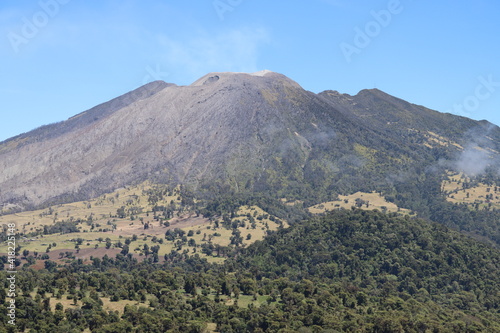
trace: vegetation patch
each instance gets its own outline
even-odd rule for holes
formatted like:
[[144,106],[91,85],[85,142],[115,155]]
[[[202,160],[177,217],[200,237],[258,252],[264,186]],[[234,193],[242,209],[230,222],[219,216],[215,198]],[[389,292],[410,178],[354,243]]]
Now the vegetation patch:
[[[180,187],[171,188],[165,185],[158,185],[144,183],[137,186],[124,188],[88,201],[52,206],[44,210],[1,216],[0,222],[15,223],[21,231],[17,244],[17,251],[24,264],[39,266],[35,264],[37,260],[54,260],[60,263],[72,258],[88,260],[93,257],[101,257],[118,253],[135,257],[139,259],[151,259],[156,262],[162,261],[173,252],[177,252],[192,255],[197,253],[202,257],[207,257],[212,262],[221,262],[233,248],[246,246],[264,238],[266,234],[288,225],[285,221],[272,215],[255,205],[244,205],[224,213],[210,214],[210,218],[204,218],[196,208],[195,199]],[[0,246],[0,253],[8,252],[4,241]]]
[[[350,210],[337,211],[283,228],[246,247],[236,247],[223,264],[211,264],[197,253],[192,255],[176,252],[161,264],[149,260],[139,261],[132,257],[119,254],[115,257],[92,258],[88,263],[75,259],[67,265],[48,264],[44,269],[36,270],[25,266],[18,269],[19,296],[15,299],[18,313],[26,314],[17,318],[17,330],[24,332],[33,331],[45,333],[82,332],[279,332],[499,332],[500,284],[499,272],[500,252],[440,225],[407,216],[399,217],[395,213],[383,214],[377,211]],[[241,213],[262,212],[250,206],[240,208]],[[0,331],[6,331],[6,321],[0,321]],[[6,305],[0,304],[0,313],[5,313]],[[5,279],[6,273],[0,270],[0,278]],[[0,291],[5,298],[5,288]]]
[[334,210],[347,209],[354,207],[365,210],[370,210],[377,209],[383,212],[397,212],[403,214],[412,214],[410,210],[401,208],[392,202],[388,202],[380,193],[376,192],[366,193],[368,192],[359,192],[349,195],[339,195],[337,200],[318,204],[308,208],[309,212],[315,214],[319,214]]
[[471,209],[478,210],[500,209],[500,185],[495,182],[487,182],[477,178],[469,177],[462,173],[447,171],[447,179],[444,180],[441,185],[442,191],[446,196],[446,200],[452,203],[459,204],[467,204]]

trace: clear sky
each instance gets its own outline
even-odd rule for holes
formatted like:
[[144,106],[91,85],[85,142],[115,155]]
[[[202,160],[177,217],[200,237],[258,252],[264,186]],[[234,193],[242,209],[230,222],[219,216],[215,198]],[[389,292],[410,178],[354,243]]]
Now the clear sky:
[[210,71],[252,72],[267,69],[287,75],[306,89],[317,93],[329,89],[353,95],[362,89],[375,87],[400,98],[443,112],[450,112],[476,119],[486,119],[500,126],[500,2],[496,0],[457,1],[389,0],[358,1],[346,0],[271,1],[257,0],[103,0],[99,1],[55,0],[26,1],[2,0],[0,4],[0,141],[42,125],[63,120],[151,81],[158,79],[186,86]]

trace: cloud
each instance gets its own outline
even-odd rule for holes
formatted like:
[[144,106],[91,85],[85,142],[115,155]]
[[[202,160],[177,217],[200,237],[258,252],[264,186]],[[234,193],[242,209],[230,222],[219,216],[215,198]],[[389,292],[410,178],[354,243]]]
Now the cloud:
[[305,137],[311,142],[313,146],[316,146],[324,148],[328,147],[331,143],[336,137],[336,133],[333,129],[329,128],[327,128],[321,131],[311,132],[304,133],[304,137]]
[[487,170],[492,168],[500,173],[500,154],[497,150],[492,140],[489,136],[493,131],[498,130],[498,126],[490,125],[486,127],[480,126],[472,129],[465,135],[467,143],[456,159],[449,161],[441,161],[441,165],[460,171],[470,176],[477,176],[485,173]]
[[254,72],[259,70],[258,66],[259,50],[261,46],[267,44],[270,40],[269,35],[265,29],[240,29],[226,32],[211,36],[205,35],[196,37],[182,41],[177,40],[164,35],[158,37],[158,41],[162,48],[164,53],[163,57],[169,68],[175,68],[181,72],[188,73],[197,78],[209,72],[216,71]]
[[460,155],[458,159],[454,164],[455,168],[464,173],[470,176],[476,176],[484,173],[489,165],[494,161],[492,157],[489,152],[483,149],[473,145],[468,145]]

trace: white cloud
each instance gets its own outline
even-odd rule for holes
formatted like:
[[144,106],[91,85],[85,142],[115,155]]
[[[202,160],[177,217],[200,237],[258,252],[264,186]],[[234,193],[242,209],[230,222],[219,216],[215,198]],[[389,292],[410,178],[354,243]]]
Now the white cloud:
[[478,147],[468,146],[461,154],[459,158],[456,162],[456,169],[465,173],[470,176],[476,176],[484,173],[489,165],[494,161],[490,153]]
[[259,70],[258,66],[259,50],[261,46],[270,42],[269,34],[263,29],[241,29],[226,32],[211,36],[205,35],[181,41],[163,35],[157,38],[164,52],[162,60],[166,62],[169,68],[174,68],[180,72],[187,73],[197,78],[209,72],[216,71],[226,71],[253,72]]
[[469,176],[477,176],[485,173],[490,167],[500,173],[500,154],[494,149],[496,148],[492,140],[488,137],[493,131],[497,131],[497,127],[493,125],[485,126],[479,126],[470,130],[466,133],[467,143],[456,159],[449,161],[440,161],[440,164],[451,168],[454,170],[463,172]]

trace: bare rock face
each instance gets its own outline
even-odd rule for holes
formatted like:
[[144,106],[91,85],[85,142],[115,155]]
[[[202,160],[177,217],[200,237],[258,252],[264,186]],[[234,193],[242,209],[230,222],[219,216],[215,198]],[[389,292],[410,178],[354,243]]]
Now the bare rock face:
[[[189,86],[180,87],[162,82],[154,82],[60,123],[46,126],[0,143],[0,184],[1,188],[0,199],[2,203],[15,202],[37,205],[55,198],[63,201],[92,196],[128,184],[154,177],[164,181],[196,183],[203,179],[223,178],[236,171],[240,163],[248,159],[249,164],[260,164],[250,160],[263,148],[263,137],[273,136],[274,124],[287,115],[277,104],[286,99],[285,89],[287,94],[308,95],[298,84],[281,75],[269,72],[258,76],[240,73],[211,73]],[[291,113],[302,112],[296,107]]]
[[[347,183],[348,178],[356,179],[356,171],[366,165],[367,159],[354,150],[356,144],[382,151],[388,156],[412,155],[415,161],[425,151],[409,142],[404,142],[406,148],[393,151],[395,137],[401,137],[397,131],[408,132],[407,124],[388,134],[385,125],[389,120],[371,121],[371,117],[389,105],[391,122],[398,122],[398,115],[412,115],[411,126],[417,126],[419,120],[430,115],[439,120],[441,114],[410,104],[378,91],[364,91],[355,96],[326,92],[317,95],[301,88],[297,83],[278,73],[263,71],[254,74],[236,73],[210,73],[188,86],[178,86],[159,81],[147,85],[73,117],[63,122],[43,127],[0,143],[0,205],[17,204],[30,207],[50,202],[63,202],[86,199],[117,188],[149,179],[160,182],[181,183],[197,188],[209,187],[214,184],[224,184],[237,191],[288,190]],[[474,126],[478,126],[477,122],[467,120],[458,127],[463,132]],[[439,135],[447,135],[444,128]]]

